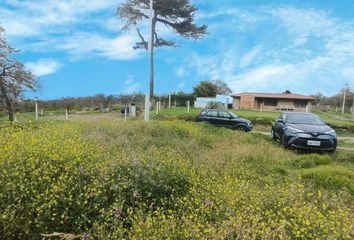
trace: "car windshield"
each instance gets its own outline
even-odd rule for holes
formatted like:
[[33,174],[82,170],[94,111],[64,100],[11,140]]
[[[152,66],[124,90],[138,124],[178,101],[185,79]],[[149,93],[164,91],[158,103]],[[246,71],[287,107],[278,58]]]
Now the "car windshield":
[[318,125],[324,125],[324,123],[318,116],[311,114],[303,114],[299,113],[301,114],[287,114],[286,118],[286,122],[288,123],[297,124],[301,124]]
[[238,118],[238,116],[234,113],[230,111],[228,113],[234,118]]

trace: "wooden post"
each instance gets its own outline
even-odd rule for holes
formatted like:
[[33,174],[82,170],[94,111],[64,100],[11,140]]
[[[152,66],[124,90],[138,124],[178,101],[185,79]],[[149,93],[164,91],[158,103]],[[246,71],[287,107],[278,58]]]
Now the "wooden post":
[[136,106],[135,105],[131,105],[130,109],[131,113],[131,117],[135,118],[136,116]]
[[188,99],[187,104],[187,113],[190,113],[190,101]]
[[352,112],[352,119],[354,122],[354,99],[353,99]]
[[168,108],[171,108],[171,94],[169,94],[168,99],[169,97],[168,102]]
[[345,108],[346,97],[347,93],[348,85],[346,84],[344,91],[343,101],[342,108],[342,112],[340,113],[344,114]]
[[38,111],[38,99],[36,96],[35,105],[35,116],[37,122],[39,120]]
[[66,108],[65,115],[65,119],[67,122],[69,118],[68,113],[68,108]]

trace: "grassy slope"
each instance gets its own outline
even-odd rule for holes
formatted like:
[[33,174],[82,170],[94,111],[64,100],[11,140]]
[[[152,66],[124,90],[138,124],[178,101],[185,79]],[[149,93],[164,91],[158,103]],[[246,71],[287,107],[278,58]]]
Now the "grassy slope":
[[95,123],[84,122],[66,123],[61,122],[36,124],[4,125],[0,128],[0,232],[4,239],[40,239],[39,233],[63,232],[80,234],[87,231],[97,239],[117,239],[121,238],[150,239],[172,238],[177,239],[225,239],[262,237],[272,239],[282,236],[286,238],[354,238],[354,209],[353,152],[340,152],[332,156],[312,154],[306,155],[284,150],[265,136],[241,133],[193,123],[173,121],[144,123],[140,121],[124,122],[99,121]]

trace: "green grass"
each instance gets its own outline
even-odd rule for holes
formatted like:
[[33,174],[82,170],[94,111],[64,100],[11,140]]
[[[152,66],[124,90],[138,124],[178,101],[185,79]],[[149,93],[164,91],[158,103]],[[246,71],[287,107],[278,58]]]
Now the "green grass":
[[96,120],[67,122],[59,121],[34,123],[0,124],[0,239],[43,239],[42,234],[50,234],[55,232],[82,235],[87,232],[95,239],[275,239],[352,239],[354,235],[354,197],[353,152],[339,151],[332,155],[306,154],[286,150],[266,136],[232,131],[207,125],[183,121],[127,121]]
[[327,189],[332,189],[339,190],[344,189],[349,190],[354,195],[354,167],[351,165],[342,166],[344,165],[326,165],[324,166],[319,166],[314,168],[308,169],[302,171],[302,175],[304,179],[309,179],[319,186],[323,187]]
[[343,147],[349,148],[353,148],[354,150],[354,139],[352,140],[339,140],[338,142],[338,146]]

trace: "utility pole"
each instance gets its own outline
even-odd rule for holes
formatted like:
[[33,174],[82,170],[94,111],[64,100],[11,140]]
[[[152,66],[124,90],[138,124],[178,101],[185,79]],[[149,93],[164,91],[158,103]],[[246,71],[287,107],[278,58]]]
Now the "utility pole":
[[347,92],[348,88],[348,84],[346,84],[344,90],[343,102],[342,107],[342,114],[344,114],[345,107],[346,97]]
[[153,56],[154,32],[153,34],[154,17],[153,0],[150,0],[150,19],[149,17],[150,23],[150,37],[148,46],[148,50],[150,54],[150,80],[145,98],[145,108],[144,119],[145,121],[149,121],[150,115],[150,103],[151,99],[150,95],[152,91],[152,86],[151,86],[154,79],[154,75]]

